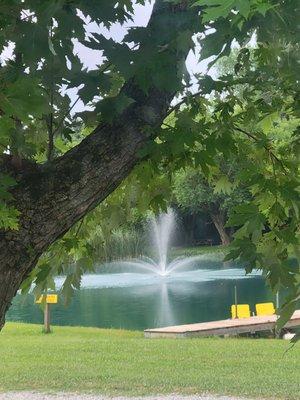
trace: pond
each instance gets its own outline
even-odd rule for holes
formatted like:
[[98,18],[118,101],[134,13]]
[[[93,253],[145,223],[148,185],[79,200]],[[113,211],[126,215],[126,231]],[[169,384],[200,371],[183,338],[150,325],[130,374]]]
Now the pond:
[[[81,289],[76,292],[67,308],[62,301],[52,306],[51,317],[53,325],[89,326],[107,328],[121,328],[133,330],[141,330],[161,326],[225,319],[230,317],[230,305],[234,303],[234,286],[237,285],[238,303],[249,303],[253,311],[256,302],[274,301],[274,297],[259,272],[255,272],[247,276],[241,265],[223,264],[219,256],[206,255],[193,262],[188,270],[181,270],[166,276],[161,276],[149,273],[144,273],[134,269],[126,270],[118,262],[100,268],[101,273],[83,276]],[[33,295],[23,296],[17,294],[7,316],[7,320],[43,324],[43,313],[39,306],[35,305]],[[61,284],[63,278],[57,278],[57,286]]]

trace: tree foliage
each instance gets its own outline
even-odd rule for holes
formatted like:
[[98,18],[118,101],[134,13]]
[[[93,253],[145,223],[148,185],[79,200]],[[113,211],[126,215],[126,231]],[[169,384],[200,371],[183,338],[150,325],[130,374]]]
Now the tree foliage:
[[192,213],[200,213],[208,215],[214,224],[219,234],[222,244],[226,245],[230,243],[231,239],[231,233],[226,230],[225,226],[230,212],[236,205],[241,204],[251,197],[246,189],[241,187],[234,187],[235,183],[231,183],[234,168],[237,167],[233,162],[229,165],[222,164],[222,173],[214,179],[210,177],[206,177],[200,168],[195,168],[189,167],[179,171],[175,175],[173,193],[175,197],[175,201],[182,209]]

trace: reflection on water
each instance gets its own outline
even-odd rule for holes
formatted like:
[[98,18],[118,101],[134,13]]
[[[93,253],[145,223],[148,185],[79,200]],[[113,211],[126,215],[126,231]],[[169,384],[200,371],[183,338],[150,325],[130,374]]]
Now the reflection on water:
[[[249,303],[253,310],[255,303],[274,299],[271,293],[266,287],[263,279],[258,272],[246,277],[243,269],[227,265],[215,261],[208,264],[202,263],[194,266],[193,271],[182,271],[166,277],[160,277],[152,274],[121,272],[108,274],[105,268],[101,274],[83,276],[82,289],[77,291],[68,307],[59,304],[52,307],[52,323],[59,325],[77,325],[86,326],[109,327],[140,330],[152,327],[198,322],[228,318],[230,306],[233,302],[234,294],[234,285],[237,285],[239,303]],[[8,314],[8,320],[13,320],[37,323],[42,323],[43,319],[42,312],[38,306],[33,304],[33,295],[24,297],[17,295]],[[57,278],[58,287],[61,283],[62,278]]]

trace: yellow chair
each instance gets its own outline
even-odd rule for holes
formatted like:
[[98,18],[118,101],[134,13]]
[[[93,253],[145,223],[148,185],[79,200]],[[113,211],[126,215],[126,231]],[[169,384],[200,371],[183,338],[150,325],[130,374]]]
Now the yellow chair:
[[267,303],[260,303],[256,304],[255,309],[256,307],[256,315],[259,316],[265,316],[274,315],[275,313],[275,311],[274,304],[271,302]]
[[[231,315],[233,319],[238,318],[248,318],[251,316],[250,311],[250,306],[247,304],[238,304],[237,306],[234,304],[235,305],[231,305]],[[237,314],[236,312],[237,310]]]

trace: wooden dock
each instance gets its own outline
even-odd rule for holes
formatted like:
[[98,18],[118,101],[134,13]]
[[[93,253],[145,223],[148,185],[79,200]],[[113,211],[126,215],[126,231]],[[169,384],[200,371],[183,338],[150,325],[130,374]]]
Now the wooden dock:
[[[236,335],[242,333],[254,333],[254,332],[274,330],[277,318],[277,315],[272,315],[270,316],[254,316],[249,318],[235,319],[231,319],[199,323],[165,327],[161,328],[147,329],[144,332],[146,338],[164,338],[162,337],[177,338],[206,336],[219,335],[217,336],[230,335]],[[299,326],[300,328],[300,310],[296,310],[285,326],[285,328],[293,328]]]

